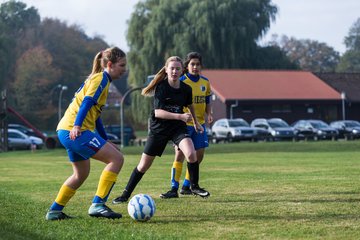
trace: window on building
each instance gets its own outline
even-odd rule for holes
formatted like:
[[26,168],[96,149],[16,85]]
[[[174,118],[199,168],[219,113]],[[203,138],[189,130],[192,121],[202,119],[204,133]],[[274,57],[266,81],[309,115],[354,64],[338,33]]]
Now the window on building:
[[273,105],[272,106],[272,112],[275,113],[288,113],[292,112],[291,110],[291,106],[288,104],[275,104]]
[[249,105],[242,105],[242,112],[245,113],[252,113],[253,111],[253,106]]

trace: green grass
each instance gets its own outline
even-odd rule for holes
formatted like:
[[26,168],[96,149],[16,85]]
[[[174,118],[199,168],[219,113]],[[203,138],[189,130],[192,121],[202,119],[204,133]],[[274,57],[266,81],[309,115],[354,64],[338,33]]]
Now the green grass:
[[[88,217],[87,212],[96,188],[103,164],[92,160],[92,168],[90,176],[63,211],[77,218],[71,220],[50,222],[44,221],[45,213],[55,197],[62,183],[73,172],[63,149],[37,151],[33,153],[26,151],[4,153],[0,154],[0,239],[360,239],[360,160],[359,155],[360,141],[325,142],[247,143],[221,144],[211,145],[201,166],[201,176],[200,185],[211,191],[211,197],[207,199],[189,196],[168,200],[159,199],[159,194],[169,189],[170,181],[170,169],[173,158],[172,150],[169,145],[162,158],[157,158],[151,168],[144,176],[134,193],[147,193],[153,197],[157,206],[157,212],[149,222],[143,223],[134,222],[127,214],[127,205],[108,205],[116,211],[123,213],[124,217],[119,220],[95,219]],[[142,151],[142,147],[128,147],[124,149],[125,163],[110,198],[116,197],[124,187],[133,168],[137,165]]]

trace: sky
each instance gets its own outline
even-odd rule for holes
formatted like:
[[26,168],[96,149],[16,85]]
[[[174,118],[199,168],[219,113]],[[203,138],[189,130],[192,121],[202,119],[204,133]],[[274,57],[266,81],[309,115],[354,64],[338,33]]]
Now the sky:
[[[324,42],[331,47],[342,54],[346,49],[343,43],[345,35],[347,36],[351,27],[360,16],[360,0],[274,0],[271,2],[278,7],[278,13],[268,32],[260,42],[262,44],[270,40],[273,34],[280,36],[284,35],[298,39],[309,39]],[[126,36],[127,22],[130,18],[136,4],[140,0],[103,0],[99,1],[79,0],[20,0],[28,5],[28,7],[32,6],[38,9],[41,18],[49,17],[58,19],[70,25],[75,24],[81,26],[87,35],[91,37],[98,35],[102,36],[107,43],[113,46],[117,46],[126,51],[130,50],[126,42]],[[7,0],[0,0],[1,4]]]

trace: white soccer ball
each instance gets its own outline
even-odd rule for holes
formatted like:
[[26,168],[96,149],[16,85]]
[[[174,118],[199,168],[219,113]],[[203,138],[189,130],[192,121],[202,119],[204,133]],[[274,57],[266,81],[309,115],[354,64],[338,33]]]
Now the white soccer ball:
[[146,194],[137,194],[131,198],[128,204],[128,212],[131,218],[132,218],[137,221],[147,221],[155,214],[156,208],[154,200],[148,195]]

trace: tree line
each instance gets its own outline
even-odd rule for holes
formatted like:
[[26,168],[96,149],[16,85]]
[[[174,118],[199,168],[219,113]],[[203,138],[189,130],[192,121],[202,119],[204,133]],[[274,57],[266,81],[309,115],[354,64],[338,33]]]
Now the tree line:
[[[190,51],[198,51],[203,55],[205,67],[220,69],[300,69],[319,72],[347,71],[356,72],[360,71],[359,61],[360,55],[360,20],[353,25],[345,39],[347,50],[342,56],[331,47],[313,40],[300,40],[284,36],[280,38],[276,37],[265,46],[260,46],[258,42],[270,28],[271,22],[275,20],[278,9],[270,0],[241,1],[237,0],[220,0],[206,1],[176,0],[170,1],[148,0],[137,3],[128,23],[127,39],[130,49],[128,53],[128,63],[129,67],[128,84],[133,87],[143,86],[148,75],[154,74],[163,66],[165,59],[172,55],[183,57]],[[99,36],[88,37],[78,25],[69,25],[57,19],[46,18],[41,20],[38,10],[18,1],[11,0],[0,5],[0,89],[7,89],[9,104],[32,122],[37,123],[44,129],[55,129],[57,122],[57,109],[59,84],[68,86],[68,90],[63,93],[64,99],[70,99],[76,90],[90,72],[93,58],[97,52],[110,46]],[[136,124],[146,124],[151,104],[149,99],[140,96],[139,92],[133,92],[129,110],[125,113]]]

